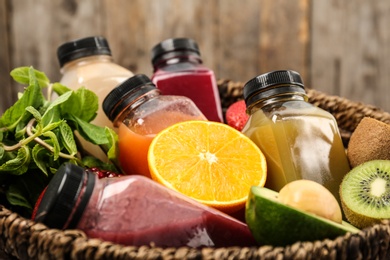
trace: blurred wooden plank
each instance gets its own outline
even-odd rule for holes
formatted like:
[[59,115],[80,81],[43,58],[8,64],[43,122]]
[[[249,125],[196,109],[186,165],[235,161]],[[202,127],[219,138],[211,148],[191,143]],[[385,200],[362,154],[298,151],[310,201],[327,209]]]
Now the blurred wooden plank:
[[312,30],[312,49],[311,53],[312,61],[311,65],[312,86],[317,89],[328,93],[342,96],[352,100],[374,105],[390,111],[390,91],[389,87],[390,79],[390,49],[390,31],[388,30],[390,7],[390,1],[366,1],[362,0],[354,1],[313,1]]
[[105,34],[110,44],[113,57],[115,62],[129,69],[134,73],[139,73],[151,75],[151,66],[149,56],[150,36],[146,34],[146,25],[151,22],[148,20],[153,18],[148,9],[150,4],[151,4],[149,0],[143,1],[135,0],[131,1],[121,0],[116,1],[114,6],[110,0],[103,0],[105,23]]
[[300,73],[307,87],[309,84],[309,73],[308,69],[309,63],[310,20],[310,0],[291,1],[287,0],[262,0],[260,3],[260,32],[259,37],[260,45],[257,53],[253,52],[253,55],[257,55],[260,73],[268,72],[273,70],[288,69],[294,70]]
[[114,59],[119,63],[130,69],[135,73],[144,73],[148,75],[152,75],[152,67],[150,61],[150,52],[153,46],[164,39],[175,37],[189,37],[195,39],[199,44],[204,64],[214,70],[218,78],[229,78],[237,80],[245,80],[256,75],[258,71],[258,58],[255,54],[258,47],[259,31],[259,18],[260,0],[252,0],[237,1],[231,0],[226,1],[168,0],[164,1],[154,0],[119,1],[117,5],[112,5],[110,0],[105,0],[106,33],[110,41],[114,54]]
[[[210,1],[184,0],[116,0],[114,5],[112,0],[77,0],[61,1],[39,0],[34,1],[12,0],[0,0],[0,73],[1,84],[11,84],[3,81],[9,79],[9,71],[14,67],[31,65],[43,71],[54,81],[60,78],[59,66],[56,56],[56,49],[63,42],[82,37],[100,34],[108,38],[116,62],[138,73],[151,74],[150,51],[153,46],[162,40],[173,37],[192,37],[199,43],[205,64],[216,72],[217,77],[245,81],[259,74],[278,69],[293,69],[301,73],[307,86],[333,94],[376,105],[390,111],[390,92],[387,87],[390,81],[390,63],[389,59],[390,33],[386,28],[389,23],[390,1],[320,1],[301,0],[297,1],[279,0],[214,0]],[[0,108],[15,101],[18,87],[6,87],[0,99]]]
[[12,0],[11,28],[12,46],[11,61],[14,67],[23,66],[30,66],[45,72],[52,81],[58,81],[60,78],[59,66],[56,54],[57,47],[64,42],[78,38],[102,33],[102,25],[101,8],[100,1],[91,0],[77,1],[73,0],[69,1],[58,1],[44,0],[34,1]]
[[0,0],[0,76],[1,86],[2,92],[0,96],[0,115],[10,106],[12,105],[11,97],[14,95],[13,90],[11,87],[11,79],[9,74],[11,70],[10,58],[10,49],[8,33],[9,21],[7,2],[6,0]]
[[199,44],[204,63],[208,66],[214,68],[216,61],[213,54],[215,43],[215,27],[214,22],[216,10],[216,1],[180,0],[136,0],[130,1],[122,0],[118,0],[114,6],[110,0],[105,0],[104,2],[106,33],[112,47],[115,61],[131,70],[135,73],[142,73],[151,76],[153,71],[150,59],[153,46],[163,40],[175,37],[186,37],[193,38]]
[[237,81],[245,82],[261,73],[259,61],[262,54],[259,50],[259,43],[261,38],[260,34],[261,32],[260,15],[262,7],[262,1],[256,0],[245,0],[241,1],[229,0],[220,0],[218,8],[218,26],[217,30],[218,38],[218,44],[215,49],[217,56],[217,75],[221,78],[231,79]]

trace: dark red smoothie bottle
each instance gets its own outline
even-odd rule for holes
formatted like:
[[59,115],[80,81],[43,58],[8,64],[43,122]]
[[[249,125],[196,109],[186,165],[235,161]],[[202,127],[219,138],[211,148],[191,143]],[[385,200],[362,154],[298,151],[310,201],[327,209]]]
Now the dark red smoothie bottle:
[[210,69],[204,66],[197,43],[193,40],[188,38],[172,38],[161,42],[152,48],[152,63],[154,72],[151,78],[153,82],[162,93],[166,95],[175,95],[186,96],[192,100],[206,117],[209,121],[223,122],[223,117],[220,98],[217,84],[214,72]]
[[255,241],[246,224],[239,221],[215,209],[208,207],[177,192],[161,185],[144,176],[138,175],[128,175],[120,177],[106,178],[99,179],[98,175],[87,169],[71,164],[64,164],[58,170],[47,187],[39,204],[34,220],[43,223],[51,228],[64,229],[76,228],[84,231],[87,236],[125,245],[153,245],[161,247],[177,247],[184,246],[193,247],[252,246],[256,245]]

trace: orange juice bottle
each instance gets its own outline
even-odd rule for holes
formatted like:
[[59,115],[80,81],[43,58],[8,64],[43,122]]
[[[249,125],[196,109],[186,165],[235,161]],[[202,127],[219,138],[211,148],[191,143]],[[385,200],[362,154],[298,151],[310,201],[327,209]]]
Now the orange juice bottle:
[[118,130],[119,161],[125,174],[138,174],[150,177],[147,159],[147,154],[149,146],[154,136],[162,130],[169,126],[182,121],[191,120],[206,120],[206,118],[196,106],[189,98],[181,96],[160,95],[160,92],[147,76],[140,74],[128,79],[119,85],[108,94],[103,102],[103,109],[107,116]]
[[266,187],[279,191],[285,184],[298,179],[307,179],[315,181],[327,187],[339,201],[339,186],[343,177],[350,169],[343,144],[335,118],[328,112],[309,103],[301,77],[296,71],[274,71],[254,78],[246,83],[244,87],[244,96],[247,106],[247,111],[250,116],[247,123],[242,132],[257,144],[266,157],[268,169]]

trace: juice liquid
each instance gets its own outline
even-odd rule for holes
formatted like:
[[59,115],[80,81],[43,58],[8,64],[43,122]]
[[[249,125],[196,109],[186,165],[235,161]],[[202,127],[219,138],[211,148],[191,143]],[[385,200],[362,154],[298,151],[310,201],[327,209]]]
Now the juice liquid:
[[[85,232],[89,237],[102,238],[107,241],[112,241],[119,244],[140,246],[149,245],[152,241],[156,246],[165,247],[175,247],[186,246],[195,248],[200,247],[216,247],[239,246],[255,246],[256,242],[254,241],[250,232],[246,225],[235,222],[229,219],[227,220],[221,219],[216,215],[209,213],[196,213],[196,216],[188,216],[188,219],[182,219],[187,216],[179,215],[178,219],[171,216],[174,214],[182,214],[185,212],[164,212],[170,218],[164,218],[164,222],[151,228],[146,228],[135,231],[122,231],[122,232],[91,229]],[[207,225],[198,224],[203,222],[210,222]]]
[[197,202],[176,192],[164,188],[151,180],[141,182],[143,176],[128,176],[115,179],[106,179],[99,182],[106,182],[102,191],[93,193],[87,207],[80,220],[77,227],[83,230],[90,237],[99,238],[121,244],[141,246],[148,245],[152,242],[157,246],[166,247],[177,247],[184,246],[195,247],[214,246],[218,247],[225,246],[254,246],[256,243],[247,225],[231,217]]
[[131,126],[128,126],[123,123],[119,124],[118,140],[119,148],[119,160],[122,168],[126,174],[139,174],[151,178],[148,166],[147,155],[150,144],[156,134],[167,127],[179,122],[191,120],[205,120],[204,116],[193,116],[177,111],[158,110],[148,115],[141,119],[137,120],[138,123]]
[[290,108],[288,112],[280,111],[269,118],[262,110],[258,110],[252,115],[242,132],[255,142],[263,152],[266,158],[268,167],[267,180],[265,186],[276,191],[278,191],[286,184],[292,181],[302,179],[307,179],[315,181],[325,186],[336,198],[340,203],[339,194],[339,186],[344,176],[350,169],[343,144],[338,130],[335,126],[334,120],[328,112],[319,109],[315,107],[305,107],[307,108],[294,109]]
[[169,71],[169,68],[164,70],[160,69],[154,73],[152,80],[156,84],[157,88],[161,90],[162,94],[167,95],[176,95],[185,96],[191,99],[206,117],[209,121],[223,122],[223,117],[220,99],[216,81],[215,80],[214,73],[210,70],[197,67],[190,70],[183,69],[179,71]]

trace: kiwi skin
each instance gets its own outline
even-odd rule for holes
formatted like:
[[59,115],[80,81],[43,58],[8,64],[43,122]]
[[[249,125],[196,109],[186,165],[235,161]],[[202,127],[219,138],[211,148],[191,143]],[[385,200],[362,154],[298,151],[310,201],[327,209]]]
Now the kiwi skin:
[[348,208],[348,207],[341,199],[341,202],[342,208],[347,219],[350,224],[360,229],[363,229],[371,226],[375,224],[379,224],[382,220],[383,219],[378,219],[362,215]]
[[365,162],[373,160],[390,160],[390,125],[373,118],[364,117],[357,126],[350,138],[347,150],[347,156],[351,167],[353,168]]
[[[354,226],[361,229],[371,226],[380,222],[385,219],[390,219],[390,210],[389,206],[390,202],[390,175],[390,160],[373,160],[364,163],[356,167],[344,176],[343,180],[340,186],[340,191],[341,205],[346,218]],[[386,185],[385,194],[383,194],[379,197],[371,195],[370,192],[373,187],[369,184],[378,179],[386,180]],[[381,208],[375,206],[378,205],[374,203],[378,201],[383,207]],[[359,195],[355,192],[358,188],[360,190]],[[363,206],[364,200],[367,202]]]

